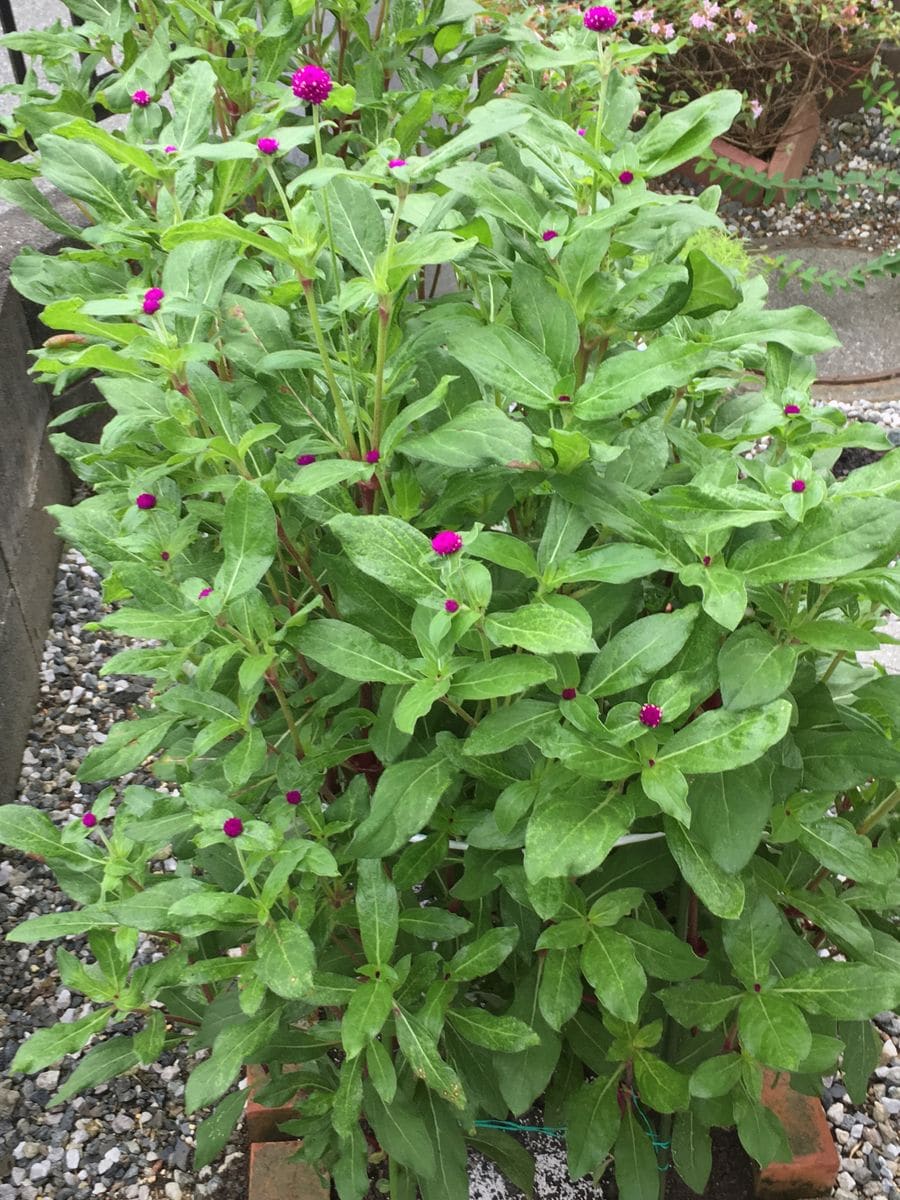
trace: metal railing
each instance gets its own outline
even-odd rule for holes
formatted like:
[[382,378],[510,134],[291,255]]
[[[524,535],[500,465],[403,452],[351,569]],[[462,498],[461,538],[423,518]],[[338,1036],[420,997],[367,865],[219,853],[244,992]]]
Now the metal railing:
[[[4,34],[17,33],[17,27],[12,7],[11,0],[0,0],[0,26]],[[23,55],[20,50],[6,48],[13,76],[16,82],[20,84],[24,81],[26,73],[26,63]]]

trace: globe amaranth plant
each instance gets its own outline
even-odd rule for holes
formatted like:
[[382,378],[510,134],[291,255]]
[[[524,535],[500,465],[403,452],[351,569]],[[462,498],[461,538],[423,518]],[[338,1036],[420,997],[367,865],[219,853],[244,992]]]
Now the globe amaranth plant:
[[[384,1163],[391,1197],[465,1200],[467,1146],[478,1146],[530,1193],[530,1157],[498,1123],[538,1110],[547,1127],[565,1127],[571,1174],[600,1174],[611,1156],[624,1200],[659,1196],[673,1170],[702,1192],[710,1167],[710,1128],[732,1126],[760,1164],[789,1155],[783,1127],[759,1100],[766,1067],[813,1093],[840,1058],[851,1093],[860,1094],[880,1048],[867,1019],[898,1002],[896,806],[898,682],[855,656],[878,646],[880,614],[897,604],[897,450],[837,483],[829,469],[845,445],[889,449],[883,434],[809,401],[814,354],[836,344],[825,321],[807,308],[767,311],[765,284],[715,260],[717,187],[696,198],[656,193],[647,185],[729,128],[741,97],[719,91],[632,133],[638,91],[626,67],[647,50],[571,17],[572,100],[532,83],[481,95],[473,80],[495,53],[548,54],[518,26],[480,42],[462,2],[382,7],[281,4],[204,6],[144,3],[138,24],[126,4],[77,4],[85,25],[33,36],[51,82],[28,81],[13,125],[38,151],[20,170],[49,181],[85,211],[59,254],[22,253],[13,277],[52,331],[35,368],[59,390],[90,371],[112,412],[97,445],[58,431],[54,444],[92,491],[79,505],[53,508],[61,530],[104,574],[105,628],[142,640],[102,669],[152,678],[152,698],[87,754],[79,773],[95,820],[55,821],[23,804],[0,808],[0,838],[45,860],[77,907],[24,921],[10,936],[25,943],[87,934],[89,957],[58,949],[60,977],[94,1005],[82,1020],[36,1031],[18,1051],[13,1069],[33,1072],[93,1044],[53,1097],[54,1104],[177,1047],[202,1055],[186,1083],[185,1110],[198,1114],[197,1163],[212,1161],[242,1114],[244,1064],[268,1066],[264,1102],[295,1104],[304,1157],[331,1172],[340,1200],[361,1200]],[[128,122],[113,133],[92,120],[89,74],[102,54],[122,64],[101,91]],[[23,176],[4,185],[58,228],[43,193]],[[115,781],[150,761],[157,788]],[[142,933],[156,952],[135,961]]]

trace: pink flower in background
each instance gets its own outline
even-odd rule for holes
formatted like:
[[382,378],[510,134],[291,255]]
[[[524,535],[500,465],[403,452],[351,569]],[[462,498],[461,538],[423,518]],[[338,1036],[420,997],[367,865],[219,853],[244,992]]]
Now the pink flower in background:
[[804,492],[806,488],[805,482],[801,479],[794,479],[791,484],[791,491],[798,494]]
[[551,229],[543,232],[542,235],[542,239],[545,243],[551,241],[559,236],[556,230]]
[[243,831],[243,824],[241,819],[237,817],[233,817],[226,819],[223,825],[223,831],[228,837],[235,838],[241,835]]
[[402,158],[396,158],[389,160],[388,165],[391,169],[403,167],[407,165],[407,161]]
[[378,449],[371,449],[365,453],[365,461],[370,464],[377,464],[380,459],[380,453]]
[[761,115],[764,107],[761,102],[756,99],[751,99],[749,102],[749,108],[754,119],[758,119]]
[[670,40],[675,37],[675,28],[673,24],[667,23],[664,27],[664,36],[666,40]]
[[728,45],[732,43],[736,40],[737,34],[733,31],[729,30],[725,36],[725,41]]
[[634,180],[634,176],[632,172],[628,170],[623,170],[618,177],[619,182],[624,185],[630,184]]
[[452,614],[456,613],[459,609],[460,605],[454,598],[449,598],[444,601],[444,608],[447,613]]
[[292,75],[292,90],[297,97],[315,105],[320,105],[327,99],[334,85],[330,75],[325,69],[313,64],[307,64]]
[[277,139],[270,137],[260,137],[257,142],[257,147],[260,153],[268,156],[277,153],[279,146]]
[[751,20],[748,20],[746,27],[748,33],[752,34],[756,32],[758,27],[756,23]]
[[205,586],[198,594],[198,599],[202,599],[207,597],[213,592],[213,588],[209,586]]
[[142,493],[137,496],[135,503],[138,508],[144,510],[149,510],[155,507],[157,503],[157,499],[155,495],[151,493]]
[[162,561],[167,562],[170,560],[170,553],[166,550],[162,551],[160,556]]
[[456,553],[462,548],[463,542],[461,537],[457,532],[449,530],[444,530],[435,535],[431,540],[432,549],[440,556],[447,556]]
[[660,23],[654,20],[649,27],[652,34],[656,36],[660,34],[661,28]]
[[590,30],[599,32],[611,30],[617,23],[618,19],[616,13],[608,7],[602,6],[595,6],[590,8],[584,13],[583,22],[585,27]]
[[140,108],[144,108],[150,105],[151,101],[151,97],[147,91],[143,89],[138,89],[132,94],[131,98],[134,105]]
[[97,816],[91,812],[86,812],[81,818],[83,826],[89,829],[97,825]]
[[310,465],[316,461],[316,456],[312,454],[300,454],[295,459],[296,464],[302,467]]
[[656,727],[661,723],[662,717],[662,709],[655,705],[649,703],[642,706],[639,713],[639,719],[641,723],[649,727]]
[[704,12],[697,11],[692,14],[690,18],[690,24],[695,29],[702,29],[706,28],[710,29],[713,27],[712,22]]
[[796,415],[800,413],[801,411],[800,407],[796,404],[788,404],[784,406],[783,412],[787,416]]
[[174,145],[167,145],[164,149],[164,153],[169,154],[176,153],[178,148]]
[[288,804],[293,805],[298,805],[302,799],[301,791],[294,789],[285,792],[285,799]]
[[567,700],[572,700],[576,698],[577,694],[577,689],[573,687],[563,688],[561,695],[562,699]]
[[635,23],[639,25],[644,24],[652,20],[655,15],[655,9],[638,9],[633,12],[632,16]]
[[161,306],[161,302],[165,295],[164,290],[158,287],[152,287],[145,292],[142,303],[142,310],[146,315],[151,315],[157,312]]
[[714,0],[703,0],[703,4],[705,12],[711,18],[716,17],[720,11],[720,7],[718,3],[714,2]]
[[586,136],[586,129],[580,126],[576,131],[578,135],[583,137]]

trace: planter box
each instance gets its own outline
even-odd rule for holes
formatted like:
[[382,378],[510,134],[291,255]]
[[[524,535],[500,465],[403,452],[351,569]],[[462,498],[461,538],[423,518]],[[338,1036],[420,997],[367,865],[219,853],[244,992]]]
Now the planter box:
[[794,1156],[792,1162],[771,1164],[757,1174],[756,1193],[762,1200],[810,1200],[831,1195],[840,1167],[840,1160],[820,1098],[800,1094],[790,1087],[787,1075],[765,1071],[761,1098],[766,1106],[778,1116],[785,1128]]
[[[782,131],[776,148],[768,162],[756,157],[733,145],[725,139],[717,138],[712,141],[711,148],[715,154],[743,167],[748,167],[770,180],[778,174],[787,180],[801,178],[819,138],[820,120],[818,109],[811,97],[805,97],[795,106]],[[723,191],[727,187],[727,196],[757,207],[762,201],[761,194],[751,199],[752,185],[728,185],[727,180],[723,185]],[[676,169],[675,173],[683,177],[700,180],[708,184],[713,182],[708,169],[695,170],[698,159],[692,158]],[[784,199],[783,191],[776,194],[776,202]]]
[[255,1094],[263,1088],[268,1080],[268,1074],[264,1067],[254,1064],[246,1067],[247,1089],[247,1099],[245,1107],[245,1120],[249,1142],[256,1143],[292,1140],[291,1136],[280,1131],[278,1125],[294,1118],[298,1115],[292,1107],[288,1105],[272,1108],[258,1103],[255,1099]]
[[316,1173],[308,1164],[289,1160],[299,1147],[301,1142],[294,1140],[271,1142],[254,1142],[250,1146],[248,1200],[330,1200],[331,1192],[329,1185],[321,1181]]

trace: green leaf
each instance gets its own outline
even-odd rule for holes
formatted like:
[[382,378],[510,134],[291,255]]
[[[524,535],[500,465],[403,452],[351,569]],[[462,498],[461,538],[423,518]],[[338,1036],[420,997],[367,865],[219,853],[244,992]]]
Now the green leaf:
[[748,604],[746,587],[741,576],[716,562],[709,566],[693,563],[680,570],[679,577],[684,585],[700,587],[703,594],[702,607],[717,623],[729,630],[735,629],[743,618]]
[[220,213],[205,218],[185,221],[169,227],[162,235],[160,243],[163,250],[170,250],[187,242],[224,240],[260,250],[269,257],[293,266],[294,262],[288,247],[274,239],[246,228],[237,222]]
[[628,939],[611,929],[591,927],[588,938],[582,949],[581,965],[583,973],[592,986],[602,1007],[623,1021],[634,1022],[638,1020],[640,1001],[646,989],[646,976],[636,957],[632,944]]
[[524,865],[528,879],[534,883],[546,878],[584,875],[595,869],[604,861],[617,841],[627,831],[634,812],[620,795],[605,799],[594,794],[581,794],[569,790],[551,794],[538,800],[527,828]]
[[113,1010],[106,1008],[88,1015],[70,1023],[60,1023],[35,1030],[19,1048],[10,1066],[10,1070],[30,1073],[39,1071],[67,1055],[76,1053],[84,1047],[93,1035],[103,1031],[109,1022]]
[[718,311],[736,308],[741,299],[740,289],[734,285],[731,273],[696,247],[688,253],[686,261],[691,281],[691,292],[687,303],[682,310],[682,314],[696,318],[707,317]]
[[393,995],[390,987],[384,980],[376,979],[361,984],[354,993],[341,1019],[341,1036],[344,1049],[349,1058],[356,1057],[381,1030],[391,1010]]
[[559,562],[552,570],[550,577],[554,586],[566,583],[595,581],[616,584],[626,583],[636,579],[640,579],[672,566],[673,562],[654,551],[642,546],[623,543],[611,544],[594,549],[581,551]]
[[649,177],[662,175],[708,149],[713,139],[728,131],[742,104],[742,96],[738,91],[719,89],[664,115],[637,143],[642,175]]
[[833,1017],[843,1021],[866,1020],[879,1012],[893,1010],[900,999],[900,974],[889,975],[881,969],[863,964],[830,961],[797,973],[784,979],[775,986],[774,991],[790,999],[808,1012]]
[[422,1080],[439,1095],[457,1108],[465,1108],[466,1101],[461,1082],[455,1071],[441,1058],[435,1041],[424,1024],[399,1008],[394,1009],[395,1030],[400,1050],[407,1060],[414,1075]]
[[539,578],[540,572],[533,551],[528,543],[510,534],[482,530],[468,548],[472,555],[517,572],[530,578]]
[[539,654],[571,653],[580,654],[596,650],[596,644],[592,638],[590,615],[579,602],[567,596],[551,595],[508,612],[493,613],[486,618],[484,625],[486,635],[495,645],[517,647]]
[[592,662],[581,689],[592,696],[604,696],[616,694],[641,684],[654,677],[660,669],[673,659],[687,641],[700,610],[695,603],[670,614],[656,614],[634,622],[612,636]]
[[749,994],[744,997],[739,1008],[738,1028],[742,1049],[773,1069],[795,1070],[808,1054],[812,1045],[811,1031],[800,1009],[783,995],[765,991],[758,994]]
[[385,584],[393,591],[414,600],[423,599],[440,594],[440,584],[436,564],[437,560],[426,537],[406,522],[390,516],[359,516],[341,514],[331,519],[329,526],[339,539],[349,559],[358,569]]
[[687,1108],[689,1101],[689,1081],[687,1076],[676,1070],[661,1059],[645,1050],[640,1050],[635,1053],[634,1061],[635,1079],[642,1099],[657,1112],[669,1113]]
[[721,350],[740,350],[753,343],[777,343],[801,355],[814,355],[833,348],[840,344],[828,322],[820,315],[807,307],[799,306],[777,310],[762,310],[751,301],[750,305],[742,304],[724,317],[716,320],[711,344]]
[[785,927],[779,911],[768,897],[759,895],[754,902],[745,907],[740,917],[735,921],[727,921],[723,927],[723,942],[735,975],[748,989],[757,984],[764,985],[768,979],[770,962],[775,953]]
[[41,174],[67,196],[86,203],[104,219],[129,222],[137,215],[132,190],[125,176],[111,158],[99,148],[72,141],[54,134],[45,134],[36,141],[41,154]]
[[420,1116],[402,1093],[398,1092],[390,1105],[384,1104],[374,1089],[366,1086],[366,1118],[370,1122],[380,1146],[394,1158],[416,1174],[431,1180],[436,1170],[432,1140]]
[[664,990],[658,994],[666,1011],[682,1026],[689,1029],[695,1026],[704,1031],[711,1031],[724,1023],[741,998],[741,994],[730,986],[696,981]]
[[691,978],[705,969],[707,960],[698,957],[690,947],[669,929],[658,928],[635,919],[625,919],[618,924],[618,931],[631,941],[638,960],[648,974],[659,979],[679,981]]
[[498,390],[506,402],[514,402],[528,408],[546,409],[557,404],[557,383],[559,376],[555,366],[529,342],[509,328],[498,325],[483,326],[472,323],[451,326],[447,342],[449,353],[488,388]]
[[242,596],[256,587],[275,557],[276,539],[276,520],[272,504],[262,489],[244,479],[240,479],[225,504],[222,537],[224,561],[215,578],[214,589],[222,605]]
[[575,315],[570,305],[564,301],[542,271],[519,259],[513,264],[510,297],[513,315],[517,328],[535,347],[553,363],[561,378],[570,372],[578,349],[579,335]]
[[900,773],[900,750],[881,735],[865,731],[834,733],[818,729],[797,731],[794,738],[803,759],[803,786],[811,790],[834,792],[860,785],[871,777],[893,779]]
[[508,696],[527,690],[554,677],[555,671],[553,666],[545,660],[527,655],[514,654],[501,657],[496,657],[484,662],[472,662],[453,674],[450,695],[455,701],[477,700]]
[[481,402],[468,406],[450,420],[430,432],[417,437],[405,438],[402,444],[402,453],[410,458],[439,464],[449,470],[461,470],[493,464],[516,469],[537,466],[531,432],[523,421],[513,419],[491,403]]
[[692,1109],[676,1114],[673,1125],[672,1140],[672,1156],[674,1165],[678,1173],[692,1191],[699,1195],[705,1192],[712,1165],[712,1149],[709,1129],[699,1120]]
[[720,686],[724,706],[734,712],[760,706],[782,695],[791,683],[796,667],[797,655],[793,647],[778,642],[759,627],[750,626],[740,630],[727,639],[718,655]]
[[171,909],[175,902],[190,894],[199,892],[202,886],[198,880],[185,876],[166,878],[123,900],[108,904],[108,909],[122,924],[144,932],[167,931],[173,928]]
[[268,750],[264,735],[258,727],[252,727],[226,755],[222,762],[226,780],[233,789],[237,789],[262,770],[266,763]]
[[574,946],[566,948],[548,950],[544,958],[539,987],[538,1002],[541,1013],[550,1027],[558,1031],[571,1019],[581,1006],[583,991],[580,964],[580,947]]
[[869,1020],[863,1021],[839,1021],[837,1029],[844,1046],[841,1068],[845,1086],[853,1102],[859,1104],[864,1102],[867,1094],[869,1081],[875,1069],[880,1064],[883,1044],[876,1030]]
[[801,815],[796,818],[801,831],[797,837],[798,843],[831,871],[850,877],[858,883],[887,883],[895,877],[896,865],[883,858],[877,857],[868,838],[857,834],[850,823],[839,818],[826,816],[820,820],[810,820]]
[[419,719],[428,714],[436,701],[446,694],[450,682],[444,679],[434,680],[420,680],[407,689],[395,707],[393,717],[396,727],[403,733],[412,734]]
[[278,496],[313,496],[339,484],[351,482],[362,482],[372,475],[371,465],[344,459],[329,460],[325,459],[303,466],[296,475],[279,483],[278,488]]
[[361,274],[375,281],[376,275],[376,261],[386,246],[386,233],[384,217],[371,188],[347,175],[337,175],[322,189],[315,193],[317,206],[325,221],[329,220],[335,250]]
[[896,547],[900,530],[900,504],[892,501],[849,498],[839,503],[823,505],[813,510],[799,526],[781,538],[746,542],[733,555],[729,566],[743,574],[748,584],[781,583],[800,579],[817,581],[835,579],[866,566]]
[[377,859],[365,858],[358,861],[358,879],[356,893],[356,907],[363,947],[370,962],[380,966],[389,964],[395,947],[399,924],[399,903],[396,889],[386,874],[383,863]]
[[450,761],[440,753],[427,757],[389,765],[381,775],[373,795],[370,813],[358,826],[346,852],[350,856],[371,856],[377,853],[383,855],[393,853],[427,825],[439,801],[455,779],[455,771]]
[[340,1137],[348,1138],[358,1126],[363,1102],[362,1059],[347,1057],[340,1066],[338,1086],[334,1094],[331,1113],[332,1125]]
[[80,238],[80,231],[61,217],[49,201],[31,179],[0,179],[0,197],[23,210],[36,219],[47,228],[63,237],[76,239]]
[[315,963],[315,949],[309,934],[292,920],[282,920],[260,929],[256,937],[257,961],[253,967],[257,976],[274,994],[287,999],[302,999],[312,987],[312,974]]
[[124,1074],[139,1064],[139,1060],[132,1037],[118,1035],[93,1048],[85,1055],[65,1082],[47,1102],[47,1107],[51,1108],[116,1076]]
[[527,1200],[534,1200],[534,1184],[535,1162],[533,1155],[528,1151],[510,1134],[497,1130],[479,1128],[475,1133],[468,1136],[467,1140],[470,1145],[495,1163],[505,1178],[521,1191]]
[[460,948],[446,966],[446,975],[457,982],[470,981],[492,973],[511,954],[519,939],[519,930],[514,927],[496,927],[488,931],[472,942]]
[[463,753],[468,756],[492,755],[523,743],[537,730],[550,727],[559,720],[558,706],[549,702],[521,699],[483,718],[468,736],[463,744]]
[[658,752],[657,759],[675,766],[685,774],[698,774],[718,772],[724,767],[731,769],[751,763],[783,738],[789,726],[793,710],[789,700],[775,700],[764,707],[737,712],[726,709],[706,711],[674,735]]
[[247,1100],[245,1092],[238,1089],[220,1101],[211,1115],[197,1125],[195,1134],[196,1146],[193,1165],[195,1172],[210,1164],[221,1154],[244,1112]]
[[696,1068],[691,1077],[690,1084],[691,1094],[700,1098],[715,1098],[725,1095],[732,1090],[741,1078],[742,1066],[740,1055],[733,1053],[727,1053],[705,1060]]
[[613,1150],[617,1184],[621,1200],[658,1200],[659,1190],[659,1173],[656,1155],[647,1132],[637,1121],[630,1108],[625,1113]]
[[170,90],[173,112],[172,122],[169,131],[172,143],[182,152],[207,139],[213,118],[213,104],[216,82],[215,74],[209,62],[198,59],[177,76]]
[[221,1028],[214,1038],[211,1056],[195,1066],[188,1079],[185,1091],[185,1112],[189,1114],[218,1100],[235,1081],[244,1066],[254,1054],[269,1043],[277,1030],[281,1017],[281,1008],[276,1009],[267,1015],[256,1014],[241,1021],[232,1021]]
[[664,817],[667,843],[683,877],[710,911],[716,915],[728,919],[736,919],[742,911],[745,897],[744,885],[740,878],[730,874],[717,865],[708,853],[684,827],[670,818]]
[[403,931],[428,941],[436,942],[450,940],[459,937],[473,927],[470,921],[446,910],[430,904],[426,906],[404,910],[399,916],[399,926]]
[[708,850],[712,858],[724,871],[736,874],[744,868],[753,856],[768,822],[773,802],[770,780],[771,768],[764,759],[734,771],[709,773],[694,778],[690,783],[688,801],[692,811],[691,831]]
[[709,354],[704,346],[668,335],[664,335],[651,342],[645,350],[627,350],[605,358],[592,376],[575,393],[572,407],[578,418],[585,421],[605,420],[628,410],[655,393],[665,389],[682,387],[695,378]]
[[153,158],[143,149],[115,136],[98,124],[93,124],[82,118],[78,118],[70,122],[55,127],[54,134],[67,139],[91,143],[101,149],[109,158],[135,168],[151,178],[158,179],[161,173]]
[[522,1021],[510,1016],[495,1016],[485,1010],[471,1006],[459,1009],[450,1009],[447,1015],[452,1026],[468,1041],[496,1052],[515,1053],[537,1044],[539,1040],[537,1034]]
[[425,1092],[423,1112],[426,1125],[437,1149],[436,1158],[436,1176],[433,1180],[418,1179],[422,1200],[468,1200],[469,1192],[466,1148],[462,1130],[455,1114],[431,1092]]
[[78,779],[82,782],[94,782],[116,778],[136,768],[161,745],[167,733],[175,722],[173,718],[163,715],[123,721],[111,727],[104,742],[90,749],[78,770]]
[[644,793],[663,811],[687,826],[691,823],[691,810],[687,803],[688,787],[687,781],[681,771],[664,761],[656,761],[652,766],[648,764],[641,772],[641,783]]
[[570,1175],[574,1180],[598,1170],[605,1161],[619,1133],[621,1118],[617,1095],[619,1076],[615,1073],[597,1078],[581,1087],[570,1095],[566,1108],[566,1134],[567,1160]]
[[392,1059],[381,1041],[371,1041],[366,1050],[366,1067],[368,1076],[378,1094],[386,1104],[390,1104],[396,1095],[397,1085],[396,1074]]
[[739,1139],[745,1151],[763,1167],[774,1161],[790,1161],[792,1157],[791,1149],[783,1127],[774,1112],[763,1104],[738,1091],[734,1099],[734,1117]]
[[348,623],[320,617],[300,629],[292,636],[292,645],[307,657],[339,675],[362,682],[373,682],[405,684],[415,681],[416,677],[407,659],[396,650],[379,642],[372,634]]
[[[28,943],[59,938],[74,934],[80,934],[92,929],[105,928],[114,928],[120,924],[116,916],[98,905],[89,905],[79,910],[54,913],[28,919],[9,931],[6,935],[7,941]],[[0,832],[0,842],[6,845],[13,845],[4,832]],[[3,809],[0,809],[0,829],[2,829]]]

